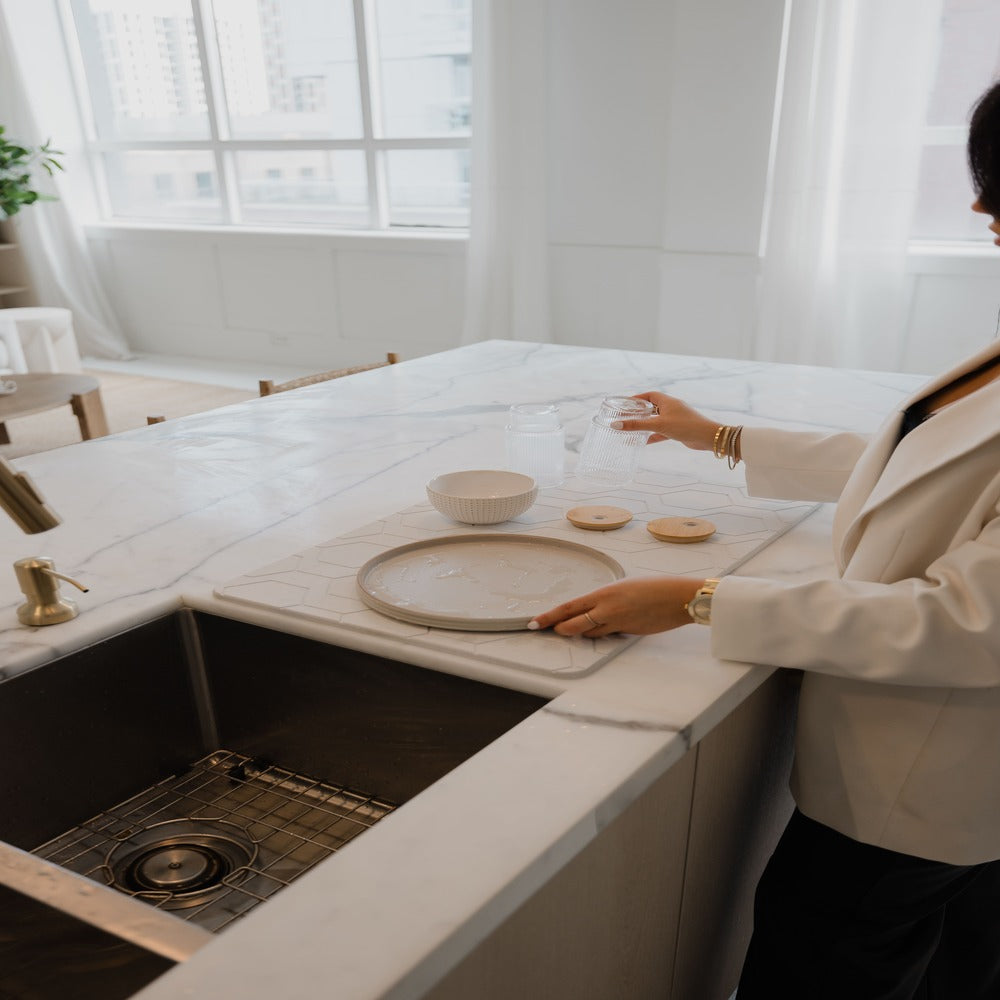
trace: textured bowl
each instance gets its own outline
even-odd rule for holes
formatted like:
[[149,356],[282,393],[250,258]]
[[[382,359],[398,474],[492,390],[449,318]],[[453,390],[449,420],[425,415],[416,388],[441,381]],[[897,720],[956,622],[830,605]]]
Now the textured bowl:
[[514,518],[530,508],[537,496],[537,485],[532,477],[518,473],[500,470],[468,470],[443,474],[430,481],[426,488],[427,496],[436,509],[453,520],[470,524],[495,524]]

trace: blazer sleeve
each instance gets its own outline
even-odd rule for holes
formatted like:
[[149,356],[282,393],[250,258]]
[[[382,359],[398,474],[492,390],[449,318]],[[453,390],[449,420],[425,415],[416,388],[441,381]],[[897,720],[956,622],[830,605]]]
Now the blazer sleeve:
[[869,441],[868,436],[847,432],[830,433],[786,430],[760,427],[744,427],[741,438],[741,451],[746,473],[747,488],[752,496],[791,500],[836,501],[857,461]]
[[883,583],[843,578],[803,583],[781,583],[759,578],[726,577],[719,584],[712,604],[711,649],[721,659],[811,670],[828,674],[885,683],[961,687],[1000,687],[1000,512],[996,507],[978,536],[946,552],[929,565],[924,576]]

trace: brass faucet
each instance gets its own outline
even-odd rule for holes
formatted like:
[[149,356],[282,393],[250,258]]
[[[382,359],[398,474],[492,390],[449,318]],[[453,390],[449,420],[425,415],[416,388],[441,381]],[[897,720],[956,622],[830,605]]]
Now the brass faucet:
[[[52,560],[45,557],[32,557],[14,562],[16,578],[27,601],[17,609],[18,618],[23,624],[37,626],[56,624],[76,617],[78,613],[75,603],[60,596],[58,580],[65,580],[84,592],[88,589],[77,581],[56,571]],[[33,534],[46,531],[61,523],[61,519],[50,507],[26,474],[15,470],[4,458],[0,457],[0,505],[25,533]]]
[[25,533],[34,534],[49,530],[61,522],[59,516],[50,508],[26,473],[16,471],[6,460],[0,457],[0,505]]

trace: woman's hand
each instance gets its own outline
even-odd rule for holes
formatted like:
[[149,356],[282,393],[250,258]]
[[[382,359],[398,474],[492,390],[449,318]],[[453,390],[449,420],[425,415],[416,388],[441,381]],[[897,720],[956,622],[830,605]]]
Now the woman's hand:
[[566,636],[582,635],[593,638],[619,632],[635,634],[650,634],[669,630],[692,622],[685,607],[705,581],[701,578],[675,577],[653,577],[622,580],[560,605],[538,616],[528,625],[529,630],[553,627],[555,632]]
[[617,426],[626,431],[641,430],[652,430],[653,434],[649,439],[649,443],[666,440],[676,440],[694,450],[711,450],[719,424],[704,417],[686,404],[677,399],[658,392],[645,392],[632,397],[650,401],[658,408],[658,414],[653,417],[621,420]]

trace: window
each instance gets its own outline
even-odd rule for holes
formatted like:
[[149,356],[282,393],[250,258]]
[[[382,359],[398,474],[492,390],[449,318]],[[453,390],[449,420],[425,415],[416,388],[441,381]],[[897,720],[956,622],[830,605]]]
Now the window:
[[211,224],[344,227],[370,229],[397,227],[467,227],[469,193],[471,0],[69,0],[83,75],[81,90],[89,97],[91,146],[107,187],[107,213],[110,218]]
[[937,74],[930,96],[921,164],[913,236],[919,239],[987,242],[993,239],[982,221],[967,209],[972,199],[965,153],[969,114],[976,99],[1000,75],[1000,5],[994,0],[944,0]]

